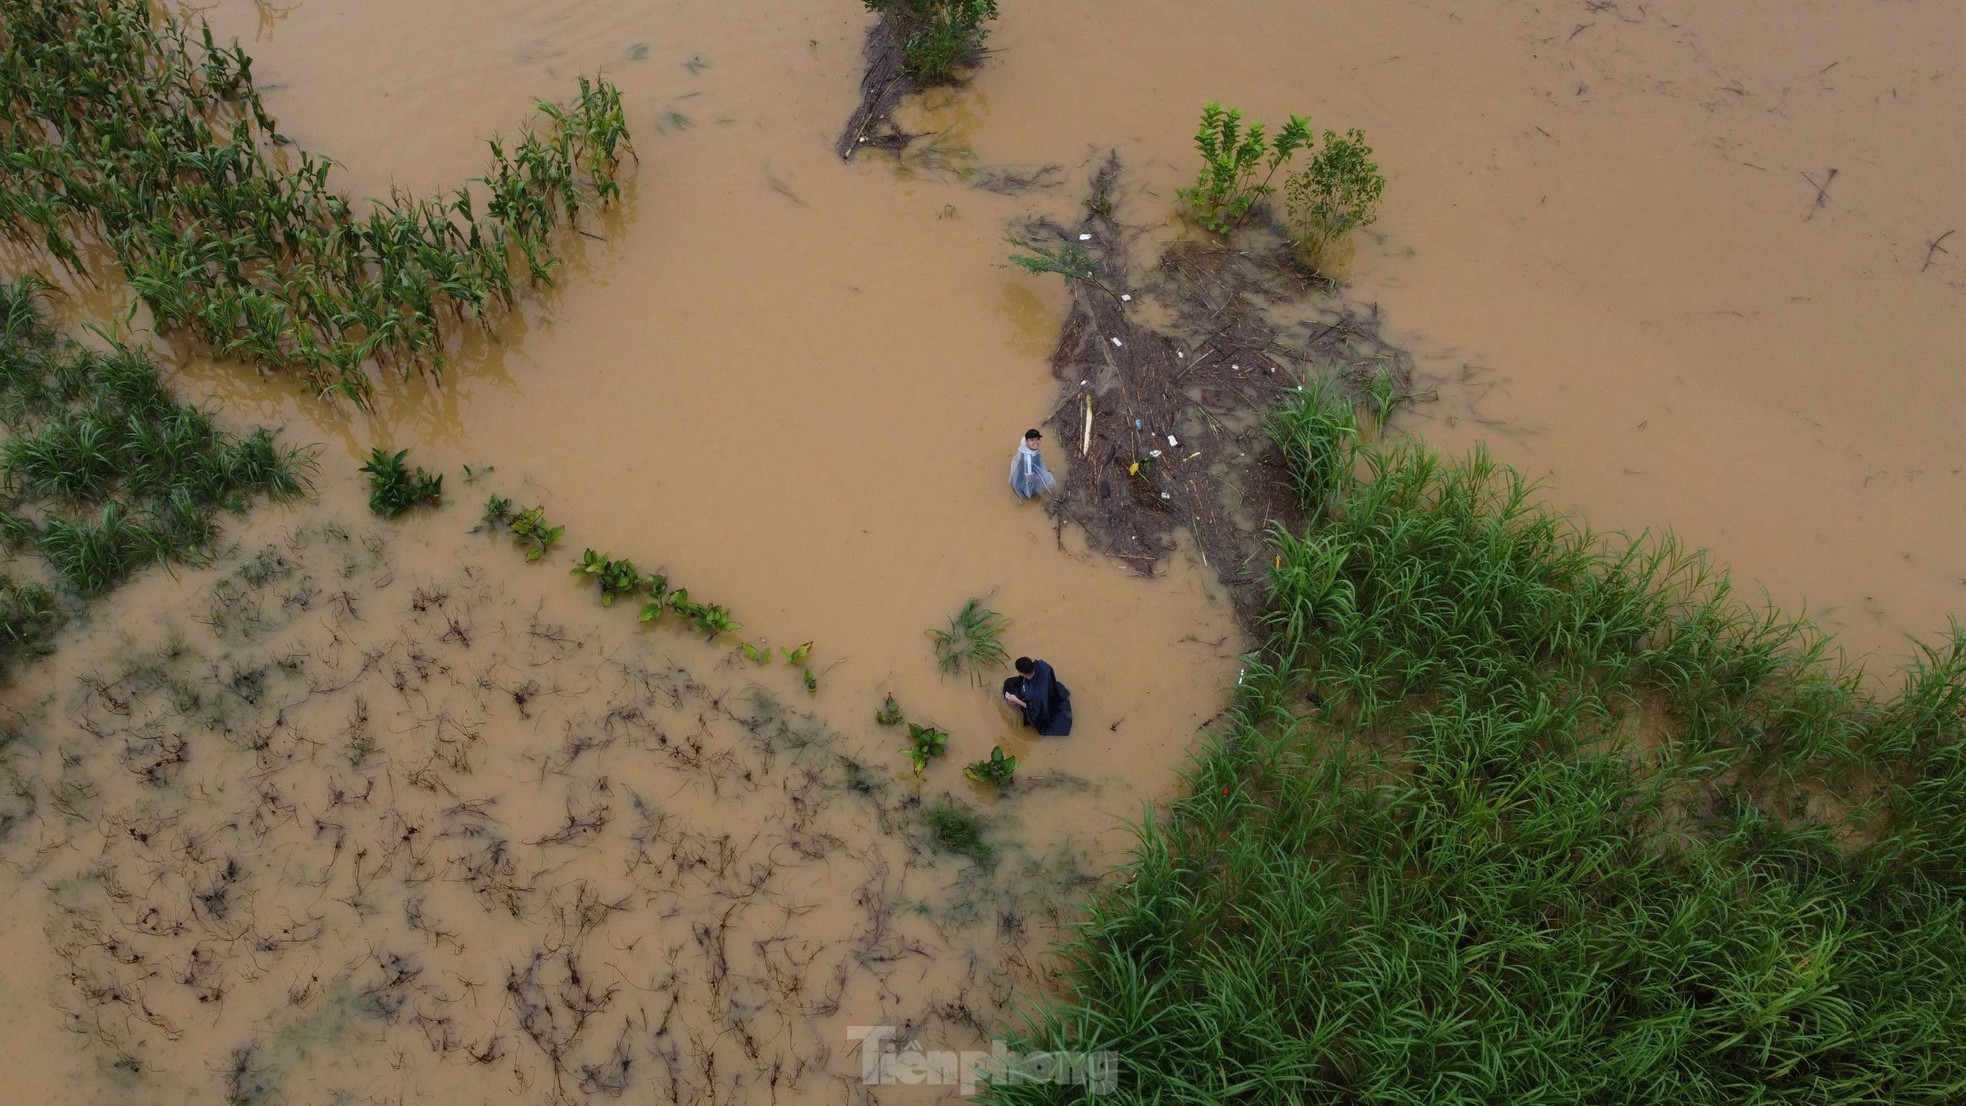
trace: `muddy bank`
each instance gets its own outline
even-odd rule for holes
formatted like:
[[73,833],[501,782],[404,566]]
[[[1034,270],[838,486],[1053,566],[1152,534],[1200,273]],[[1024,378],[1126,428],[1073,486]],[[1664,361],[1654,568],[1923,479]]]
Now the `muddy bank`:
[[1118,156],[1110,153],[1093,174],[1082,213],[1069,227],[1046,219],[1027,223],[1015,237],[1029,249],[1084,252],[1092,275],[1069,281],[1071,300],[1050,364],[1062,391],[1046,424],[1068,469],[1048,507],[1061,537],[1068,522],[1084,530],[1090,546],[1151,577],[1179,547],[1183,532],[1230,593],[1247,630],[1268,601],[1266,535],[1273,523],[1295,528],[1301,513],[1265,421],[1281,397],[1317,378],[1331,378],[1377,409],[1381,422],[1411,396],[1410,360],[1380,338],[1374,312],[1349,300],[1334,282],[1305,267],[1272,227],[1255,226],[1228,238],[1187,235],[1163,246],[1115,216],[1121,191],[1131,191]]

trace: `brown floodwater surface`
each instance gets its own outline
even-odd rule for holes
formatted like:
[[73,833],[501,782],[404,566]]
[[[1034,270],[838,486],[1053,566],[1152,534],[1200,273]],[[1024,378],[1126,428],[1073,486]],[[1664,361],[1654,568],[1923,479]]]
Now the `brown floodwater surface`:
[[[320,505],[255,516],[226,566],[143,580],[4,698],[28,731],[8,767],[40,804],[5,848],[9,993],[0,1050],[36,1101],[558,1101],[629,1094],[706,1101],[830,1101],[859,1092],[846,1027],[922,1017],[928,1047],[974,1048],[1012,993],[1039,994],[1057,909],[1126,842],[1118,822],[1165,795],[1197,729],[1220,709],[1244,647],[1216,586],[1184,555],[1151,582],[1094,557],[1005,487],[1012,449],[1054,403],[1048,363],[1066,292],[1007,265],[1006,229],[1030,214],[1067,218],[1108,147],[1127,165],[1121,215],[1165,240],[1203,102],[1367,132],[1390,179],[1382,219],[1359,243],[1349,277],[1435,390],[1398,423],[1449,449],[1484,441],[1602,528],[1672,527],[1760,587],[1890,661],[1966,604],[1957,366],[1966,247],[1927,252],[1961,211],[1964,98],[1947,51],[1966,37],[1966,13],[1950,5],[1175,2],[1004,3],[974,85],[907,108],[908,124],[940,133],[904,158],[831,155],[857,88],[865,13],[858,3],[258,3],[224,0],[206,11],[221,39],[240,37],[283,134],[338,161],[353,195],[446,190],[484,168],[484,142],[597,70],[620,86],[638,154],[623,208],[571,241],[560,284],[454,356],[446,386],[389,386],[375,416],[330,411],[236,367],[184,359],[179,379],[233,421],[282,424],[288,441],[322,441]],[[1076,695],[1075,736],[1041,743],[1015,732],[991,691],[937,676],[928,634],[973,595],[1010,618],[1008,650],[1051,658]],[[734,612],[743,640],[780,649],[809,640],[820,691],[808,696],[793,672],[593,604],[565,570],[584,546],[634,560]],[[366,516],[354,471],[375,444],[445,473],[450,507],[393,527]],[[994,816],[1008,857],[990,878],[922,846],[911,801],[948,793]],[[466,534],[488,493],[544,506],[567,535],[543,564],[526,565],[505,539]],[[872,713],[885,693],[954,736],[921,784]],[[1033,787],[1001,803],[958,773],[1001,742]],[[1005,196],[969,183],[1049,165],[1055,185]],[[892,1087],[882,1100],[929,1100],[947,1089]],[[244,569],[270,543],[292,568]]]

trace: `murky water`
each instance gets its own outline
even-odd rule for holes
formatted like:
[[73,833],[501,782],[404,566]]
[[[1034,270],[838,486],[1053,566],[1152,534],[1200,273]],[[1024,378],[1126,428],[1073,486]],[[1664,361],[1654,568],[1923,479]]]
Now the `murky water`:
[[[570,257],[565,278],[436,392],[406,386],[372,420],[328,413],[231,368],[187,363],[183,379],[233,413],[323,443],[324,514],[348,520],[350,549],[334,552],[318,515],[263,517],[241,541],[287,549],[327,594],[294,612],[286,576],[267,585],[271,624],[249,646],[268,688],[220,729],[190,727],[159,670],[154,687],[111,689],[128,665],[167,652],[152,617],[167,610],[189,641],[176,679],[223,700],[243,661],[191,617],[213,603],[209,574],[148,580],[7,703],[36,721],[15,769],[42,782],[31,854],[14,847],[6,917],[14,1007],[0,1047],[44,1101],[206,1100],[234,1085],[275,1101],[548,1100],[606,1095],[617,1080],[679,1098],[806,1101],[858,1092],[845,1027],[939,1011],[929,1043],[973,1048],[975,1029],[940,1006],[965,988],[1036,988],[1047,921],[1007,938],[988,917],[957,918],[964,862],[928,860],[847,781],[757,737],[772,725],[742,693],[760,682],[838,753],[878,767],[897,804],[913,793],[896,738],[870,721],[885,691],[956,736],[925,791],[991,804],[957,769],[1001,740],[1031,775],[1087,781],[1085,791],[1038,791],[1001,812],[1023,855],[1095,869],[1219,703],[1241,646],[1221,601],[1193,564],[1148,583],[1086,556],[1001,485],[1017,435],[1051,408],[1048,358],[1065,294],[1006,265],[1008,221],[1071,210],[1094,157],[1116,147],[1129,168],[1124,217],[1159,225],[1194,169],[1188,136],[1203,101],[1368,131],[1390,178],[1383,220],[1357,252],[1352,287],[1410,344],[1439,394],[1402,423],[1450,448],[1482,439],[1604,528],[1670,525],[1867,651],[1898,654],[1901,633],[1932,634],[1966,598],[1958,399],[1942,376],[1961,346],[1966,250],[1926,253],[1956,219],[1963,99],[1946,53],[1966,16],[1937,2],[1893,5],[1890,20],[1846,5],[1133,3],[1006,3],[976,86],[910,116],[945,132],[928,155],[840,164],[829,152],[858,84],[859,4],[223,3],[209,17],[246,42],[284,134],[342,160],[355,194],[447,188],[482,168],[482,141],[598,69],[621,86],[641,159],[625,211]],[[1076,692],[1080,729],[1064,743],[1023,742],[986,692],[936,677],[926,633],[974,594],[1011,618],[1010,649],[1050,657]],[[809,697],[783,665],[753,673],[734,654],[593,606],[563,569],[584,545],[632,558],[733,609],[752,642],[813,646],[822,690]],[[455,505],[369,549],[353,469],[376,443],[445,470]],[[637,867],[644,808],[731,843],[725,880],[685,896]],[[488,492],[541,504],[569,527],[556,563],[533,565],[468,529]],[[921,948],[884,977],[845,955],[878,929],[861,890],[885,864],[883,897],[925,904],[892,938]],[[835,1009],[787,1013],[773,941],[793,930],[818,975],[848,967]],[[392,865],[364,899],[355,864],[316,826],[362,778],[403,797],[350,810],[342,830]],[[466,877],[495,822],[532,896],[503,918]],[[349,761],[349,704],[318,691],[351,674],[371,683],[372,764]],[[1009,197],[965,186],[965,168],[1060,166],[1061,186]],[[1022,913],[1061,885],[1009,861],[977,895]],[[677,1047],[722,1067],[678,1076],[657,1033],[666,997],[706,1045]],[[762,854],[785,864],[770,907],[709,914],[746,898],[740,875]],[[720,991],[698,927],[729,925],[742,986]],[[676,765],[651,732],[698,732],[717,771]],[[328,581],[350,557],[363,620],[333,609]],[[541,661],[534,619],[568,627],[575,653]],[[787,786],[796,769],[831,799],[803,823]],[[509,699],[531,679],[564,692],[527,717]],[[172,731],[201,755],[147,780]],[[159,1020],[90,998],[137,987]],[[559,1027],[618,988],[556,1057]],[[151,934],[145,894],[186,928]],[[472,646],[443,638],[457,609],[473,621]],[[797,852],[800,833],[838,840],[818,859]],[[590,926],[581,910],[634,899]],[[129,1083],[117,1048],[150,1074]]]

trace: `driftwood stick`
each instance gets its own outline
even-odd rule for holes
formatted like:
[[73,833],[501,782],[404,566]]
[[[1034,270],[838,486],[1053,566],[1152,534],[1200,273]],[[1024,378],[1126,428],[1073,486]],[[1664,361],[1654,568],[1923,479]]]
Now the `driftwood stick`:
[[1955,233],[1955,229],[1950,229],[1927,243],[1928,248],[1920,272],[1923,272],[1930,268],[1933,263],[1935,253],[1950,253],[1941,245],[1946,239]]

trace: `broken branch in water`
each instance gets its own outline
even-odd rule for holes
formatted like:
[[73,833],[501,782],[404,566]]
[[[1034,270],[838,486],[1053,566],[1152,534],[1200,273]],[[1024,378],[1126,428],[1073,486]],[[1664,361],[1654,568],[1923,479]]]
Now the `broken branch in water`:
[[1829,187],[1836,177],[1839,171],[1836,167],[1830,167],[1824,179],[1819,183],[1809,174],[1805,172],[1800,174],[1806,181],[1816,188],[1817,194],[1815,202],[1805,220],[1812,219],[1815,212],[1826,207]]
[[1950,229],[1927,243],[1927,251],[1920,270],[1921,273],[1930,268],[1933,263],[1935,254],[1942,253],[1950,253],[1941,244],[1954,233],[1956,229]]

